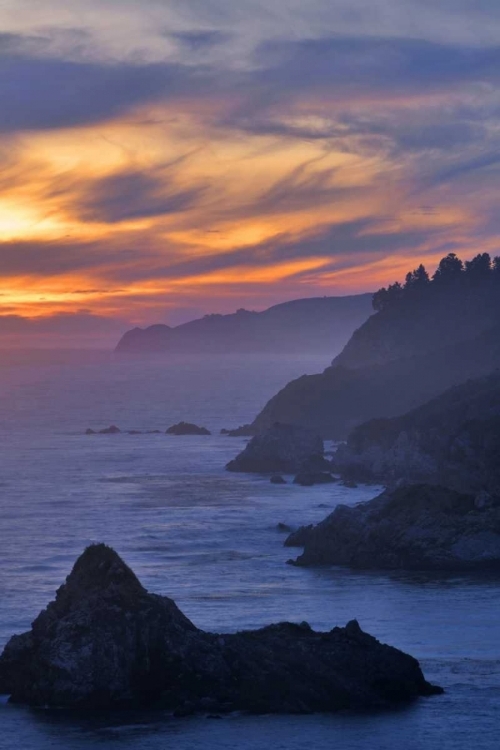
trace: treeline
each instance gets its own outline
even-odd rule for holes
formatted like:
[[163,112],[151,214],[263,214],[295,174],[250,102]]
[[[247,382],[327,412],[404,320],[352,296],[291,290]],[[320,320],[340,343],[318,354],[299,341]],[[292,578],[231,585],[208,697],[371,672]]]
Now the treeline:
[[416,269],[408,273],[403,284],[398,282],[378,290],[373,296],[372,305],[377,312],[398,306],[401,302],[417,300],[423,296],[447,289],[453,289],[457,291],[470,287],[474,287],[499,283],[500,294],[500,257],[491,258],[488,253],[479,254],[469,261],[464,262],[452,252],[440,260],[439,266],[431,278],[422,264]]

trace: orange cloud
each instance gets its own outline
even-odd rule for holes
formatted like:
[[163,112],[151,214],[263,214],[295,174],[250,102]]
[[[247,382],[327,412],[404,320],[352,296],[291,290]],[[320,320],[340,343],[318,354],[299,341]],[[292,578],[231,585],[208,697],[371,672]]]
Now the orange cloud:
[[[232,310],[234,304],[260,307],[286,297],[365,291],[394,280],[422,260],[433,266],[450,247],[469,255],[480,250],[495,252],[494,225],[482,234],[481,227],[493,219],[494,193],[479,189],[465,199],[452,178],[461,171],[469,176],[495,165],[494,154],[475,155],[474,122],[441,132],[435,123],[450,107],[470,105],[470,84],[461,98],[454,82],[445,91],[442,84],[427,91],[420,77],[410,90],[384,88],[382,79],[353,93],[347,85],[305,88],[281,70],[269,95],[264,74],[242,79],[241,87],[228,78],[227,86],[188,87],[168,96],[155,69],[156,98],[136,100],[117,112],[100,101],[101,119],[0,134],[0,277],[4,280],[0,312],[35,318],[90,309],[104,315],[150,323],[177,307],[199,305],[206,309]],[[459,166],[442,145],[452,135],[461,150],[472,139],[471,156]],[[428,131],[426,117],[434,124]]]

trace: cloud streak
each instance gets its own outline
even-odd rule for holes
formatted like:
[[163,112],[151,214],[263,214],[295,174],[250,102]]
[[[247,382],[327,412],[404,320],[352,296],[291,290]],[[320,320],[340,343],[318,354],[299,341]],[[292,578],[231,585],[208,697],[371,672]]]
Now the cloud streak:
[[204,77],[201,73],[177,64],[128,64],[81,62],[11,52],[12,39],[4,51],[0,43],[0,98],[2,102],[0,113],[0,133],[13,133],[26,130],[44,130],[59,129],[96,123],[111,119],[123,114],[135,107],[153,101],[185,96],[189,92],[202,91]]
[[[500,131],[500,48],[492,31],[500,24],[495,4],[431,4],[423,0],[333,1],[272,0],[260,16],[253,0],[229,7],[222,0],[171,2],[122,0],[97,6],[93,0],[65,3],[49,0],[51,28],[34,21],[10,26],[5,14],[0,45],[0,275],[9,291],[0,300],[0,312],[22,315],[79,314],[82,305],[98,314],[120,319],[129,312],[143,323],[165,318],[165,309],[232,309],[236,306],[262,307],[276,299],[328,292],[362,291],[390,281],[403,264],[425,261],[431,266],[448,247],[466,256],[480,250],[496,253]],[[22,0],[36,20],[37,10],[30,0]]]
[[198,202],[203,193],[203,186],[196,186],[183,190],[170,186],[167,178],[138,171],[127,171],[97,180],[86,187],[78,205],[78,211],[82,221],[93,221],[109,223],[115,223],[127,220],[169,215],[186,212]]

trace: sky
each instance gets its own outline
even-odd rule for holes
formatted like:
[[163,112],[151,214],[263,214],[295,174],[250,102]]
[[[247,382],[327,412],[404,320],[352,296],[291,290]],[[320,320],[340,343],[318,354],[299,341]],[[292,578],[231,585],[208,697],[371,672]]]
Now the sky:
[[0,0],[0,342],[109,343],[130,326],[162,322],[174,325],[205,313],[264,308],[287,299],[372,291],[399,278],[422,261],[432,271],[441,257],[451,251],[466,259],[481,251],[499,255],[500,97],[500,2],[492,0],[175,0]]

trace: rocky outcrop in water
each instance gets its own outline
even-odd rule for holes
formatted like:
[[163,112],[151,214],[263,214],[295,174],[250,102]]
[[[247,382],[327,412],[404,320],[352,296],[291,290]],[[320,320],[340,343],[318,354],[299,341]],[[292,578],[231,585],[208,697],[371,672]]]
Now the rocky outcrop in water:
[[120,434],[121,430],[115,425],[110,426],[97,431],[96,431],[88,427],[85,432],[86,435],[104,434],[105,435],[116,434]]
[[313,527],[302,527],[285,541],[287,546],[304,546],[304,552],[294,563],[303,566],[338,565],[361,569],[465,571],[500,570],[500,498],[483,493],[476,495],[464,494],[444,487],[425,485],[412,485],[385,492],[373,500],[353,507],[339,505],[324,521]]
[[210,431],[204,427],[200,427],[194,424],[181,421],[181,422],[171,426],[166,430],[166,434],[179,436],[190,435],[195,435],[204,436],[211,435]]
[[356,621],[324,633],[315,632],[306,624],[279,623],[258,630],[225,635],[202,632],[187,619],[170,598],[147,593],[134,574],[113,550],[101,544],[86,549],[52,602],[37,617],[28,633],[12,637],[0,658],[0,692],[11,694],[11,701],[39,706],[92,708],[139,706],[160,706],[183,714],[199,711],[223,712],[237,710],[271,713],[301,713],[350,709],[384,708],[440,691],[426,681],[416,660],[363,632]]
[[337,481],[330,472],[321,472],[301,471],[294,477],[293,483],[302,486],[310,487],[319,484],[331,484]]
[[322,464],[324,447],[323,442],[315,433],[303,428],[293,425],[276,423],[264,433],[254,436],[239,455],[225,466],[227,470],[236,472],[275,473],[293,473],[301,470],[305,466]]
[[245,424],[233,429],[229,429],[225,428],[221,429],[220,434],[229,436],[230,437],[250,437],[256,434],[252,428],[250,424]]
[[304,547],[306,546],[309,534],[314,528],[313,523],[306,526],[302,526],[295,530],[291,532],[285,541],[284,544],[285,547]]
[[[91,428],[87,428],[84,435],[96,435],[101,434],[106,435],[123,434],[121,430],[115,425],[108,426],[109,427],[96,431]],[[127,430],[126,434],[135,436],[144,434],[148,435],[153,434],[159,434],[162,432],[159,430],[149,430],[145,431],[133,429],[131,430]]]

